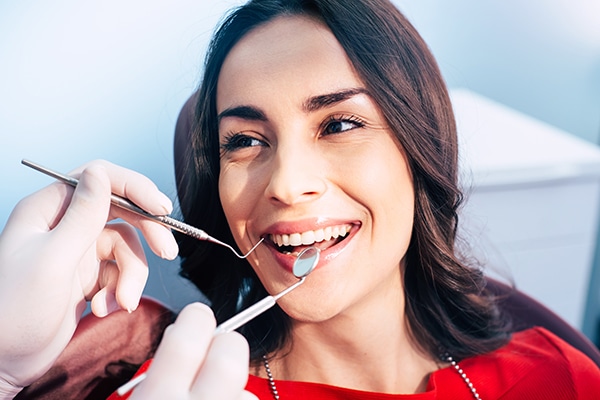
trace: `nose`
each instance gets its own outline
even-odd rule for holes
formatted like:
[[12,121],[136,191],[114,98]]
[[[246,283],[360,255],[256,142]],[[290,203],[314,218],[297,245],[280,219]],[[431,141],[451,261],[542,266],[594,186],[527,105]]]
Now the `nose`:
[[293,205],[314,200],[320,197],[326,190],[327,186],[325,176],[327,169],[322,158],[313,144],[288,143],[278,146],[272,160],[270,171],[270,179],[265,190],[265,195],[270,202],[280,205]]

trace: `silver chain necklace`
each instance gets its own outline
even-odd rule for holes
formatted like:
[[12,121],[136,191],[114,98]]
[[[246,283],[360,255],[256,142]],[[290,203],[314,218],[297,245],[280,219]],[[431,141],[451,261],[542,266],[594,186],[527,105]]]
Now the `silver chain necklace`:
[[[471,392],[473,396],[476,400],[481,400],[481,399],[475,387],[466,374],[456,361],[450,356],[444,356],[444,361],[450,363],[464,381]],[[280,397],[269,364],[268,360],[266,355],[263,355],[263,361],[265,369],[268,379],[271,392],[273,396],[274,400],[280,400]]]

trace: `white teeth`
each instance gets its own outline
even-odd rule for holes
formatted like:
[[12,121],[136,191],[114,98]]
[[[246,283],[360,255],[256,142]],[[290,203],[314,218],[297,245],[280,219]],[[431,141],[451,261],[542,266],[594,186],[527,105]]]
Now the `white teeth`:
[[308,231],[301,234],[301,241],[303,245],[309,245],[315,242],[315,235],[314,231]]
[[289,235],[289,245],[294,246],[298,246],[302,244],[302,240],[301,235],[300,233],[294,233]]
[[300,233],[284,234],[271,234],[271,240],[280,247],[285,246],[292,246],[309,245],[320,242],[338,238],[339,237],[344,237],[351,229],[351,225],[339,225],[335,226],[329,226],[325,228]]
[[317,242],[323,241],[325,237],[325,234],[323,229],[318,229],[320,230],[314,231],[314,241]]
[[333,238],[338,238],[340,235],[340,231],[338,226],[334,226],[332,230],[332,234]]

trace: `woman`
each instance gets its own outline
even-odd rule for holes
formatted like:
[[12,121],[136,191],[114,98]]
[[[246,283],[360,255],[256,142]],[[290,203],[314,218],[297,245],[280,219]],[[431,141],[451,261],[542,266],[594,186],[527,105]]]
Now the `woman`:
[[[302,398],[300,390],[317,397],[333,389],[294,383],[302,381],[377,393],[433,393],[441,398],[432,380],[447,372],[450,359],[479,364],[483,358],[473,357],[484,353],[503,361],[502,354],[547,339],[548,332],[533,331],[509,343],[508,325],[497,312],[492,298],[485,294],[482,273],[463,264],[456,255],[455,240],[458,207],[456,130],[446,89],[435,61],[417,32],[392,4],[386,1],[252,1],[234,12],[223,23],[211,43],[199,95],[191,149],[178,173],[182,211],[188,223],[205,225],[236,242],[243,252],[264,236],[265,241],[246,262],[210,245],[200,250],[190,238],[179,238],[184,272],[209,297],[219,321],[225,319],[270,293],[276,293],[293,282],[289,272],[294,253],[311,244],[321,248],[323,260],[302,287],[280,300],[279,307],[239,329],[250,342],[252,370],[249,387],[266,399],[275,386],[282,398]],[[474,369],[472,394],[495,399],[505,390],[515,390],[527,399],[529,389],[539,393],[543,386],[555,394],[556,386],[540,384],[544,379],[509,388],[487,384],[491,371]],[[452,389],[468,397],[469,387],[458,375],[449,377]],[[360,393],[341,391],[338,398],[361,397]],[[322,233],[329,228],[340,231],[340,237]]]
[[[296,280],[289,272],[296,252],[312,244],[322,249],[322,260],[303,285],[280,300],[278,306],[240,329],[250,346],[250,374],[246,389],[261,399],[282,398],[364,399],[525,398],[592,398],[600,387],[600,372],[590,361],[542,328],[509,336],[508,327],[485,292],[482,273],[464,264],[456,254],[455,239],[460,194],[457,188],[456,132],[447,93],[436,64],[416,31],[392,5],[385,1],[277,1],[250,1],[225,20],[211,44],[197,104],[195,129],[178,177],[181,208],[186,221],[204,228],[225,241],[235,241],[243,253],[261,238],[266,239],[246,261],[235,260],[226,250],[179,237],[183,271],[208,297],[219,322],[270,293],[276,293]],[[167,333],[148,372],[148,378],[132,393],[135,398],[150,398],[172,390],[179,396],[192,397],[215,381],[209,378],[228,341],[237,343],[234,354],[244,353],[236,336],[209,340],[214,321],[196,325],[198,337],[194,338],[189,308]],[[105,309],[113,292],[120,307],[130,307],[122,288],[111,278],[98,303]],[[249,394],[236,385],[223,384],[220,392],[204,392],[202,398],[238,398]],[[156,202],[146,199],[140,204],[155,212]],[[191,362],[181,347],[197,354]],[[238,375],[241,356],[233,362]],[[239,386],[240,377],[230,378]],[[114,180],[120,173],[108,173]]]

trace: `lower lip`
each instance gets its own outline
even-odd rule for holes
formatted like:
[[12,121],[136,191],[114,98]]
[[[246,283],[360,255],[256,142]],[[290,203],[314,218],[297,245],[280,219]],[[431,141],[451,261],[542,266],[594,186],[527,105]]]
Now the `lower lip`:
[[[353,227],[346,238],[342,241],[333,246],[321,251],[319,262],[315,269],[322,268],[328,264],[333,259],[339,255],[348,246],[359,229],[359,227]],[[283,254],[278,251],[271,245],[268,247],[276,261],[288,272],[293,273],[293,268],[296,256],[289,254]]]

